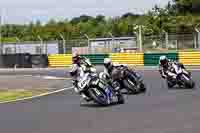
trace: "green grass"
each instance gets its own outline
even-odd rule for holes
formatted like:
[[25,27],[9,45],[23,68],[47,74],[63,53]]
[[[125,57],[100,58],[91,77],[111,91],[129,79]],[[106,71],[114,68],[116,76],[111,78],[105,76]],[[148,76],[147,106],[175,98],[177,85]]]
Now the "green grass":
[[0,102],[15,100],[19,99],[26,98],[41,94],[47,92],[46,90],[3,90],[1,91],[0,92]]

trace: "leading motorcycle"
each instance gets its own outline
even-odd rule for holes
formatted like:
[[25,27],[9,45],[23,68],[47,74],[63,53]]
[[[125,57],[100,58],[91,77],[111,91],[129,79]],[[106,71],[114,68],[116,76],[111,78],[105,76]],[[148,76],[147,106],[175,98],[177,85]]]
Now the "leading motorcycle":
[[192,78],[191,73],[187,71],[179,65],[174,63],[173,65],[172,63],[172,65],[168,72],[167,71],[168,75],[167,82],[168,88],[172,88],[173,86],[177,85],[182,88],[194,88],[195,84],[195,83]]

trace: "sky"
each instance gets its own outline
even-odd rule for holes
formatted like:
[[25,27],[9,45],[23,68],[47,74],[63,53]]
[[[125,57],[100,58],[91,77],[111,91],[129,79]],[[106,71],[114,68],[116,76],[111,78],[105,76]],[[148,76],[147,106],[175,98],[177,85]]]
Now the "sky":
[[72,19],[73,17],[77,17],[84,14],[85,15],[95,16],[100,14],[108,17],[119,16],[124,14],[128,12],[137,13],[144,13],[151,9],[156,4],[163,7],[163,6],[167,4],[169,0],[0,0],[0,11],[3,17],[2,19],[3,23],[22,24],[28,23],[32,21],[40,20],[43,24],[52,18],[57,20]]

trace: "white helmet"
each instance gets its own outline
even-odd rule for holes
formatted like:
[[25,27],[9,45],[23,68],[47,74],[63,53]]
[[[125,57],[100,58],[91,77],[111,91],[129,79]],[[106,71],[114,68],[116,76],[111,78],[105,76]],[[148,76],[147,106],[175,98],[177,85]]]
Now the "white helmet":
[[104,65],[106,68],[110,68],[112,65],[112,60],[109,58],[105,58],[104,61]]
[[159,61],[161,65],[165,65],[168,61],[167,57],[163,55],[162,57],[161,55]]

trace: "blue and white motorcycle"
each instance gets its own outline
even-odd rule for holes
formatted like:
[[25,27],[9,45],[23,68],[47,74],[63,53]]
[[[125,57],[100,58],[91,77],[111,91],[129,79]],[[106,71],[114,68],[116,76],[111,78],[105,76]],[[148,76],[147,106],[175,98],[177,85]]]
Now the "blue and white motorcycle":
[[78,89],[84,93],[87,93],[94,102],[101,105],[108,105],[116,103],[117,104],[123,104],[124,102],[124,98],[122,94],[121,93],[117,93],[112,87],[112,86],[107,83],[104,79],[103,76],[104,76],[103,73],[100,73],[99,76],[92,75],[89,73],[85,73],[81,80],[79,81],[78,85]]
[[170,70],[166,72],[168,73],[167,82],[168,88],[172,88],[173,86],[177,85],[182,88],[191,88],[191,89],[195,87],[195,83],[192,78],[191,73],[187,71],[177,64],[173,63],[170,69],[168,69]]

